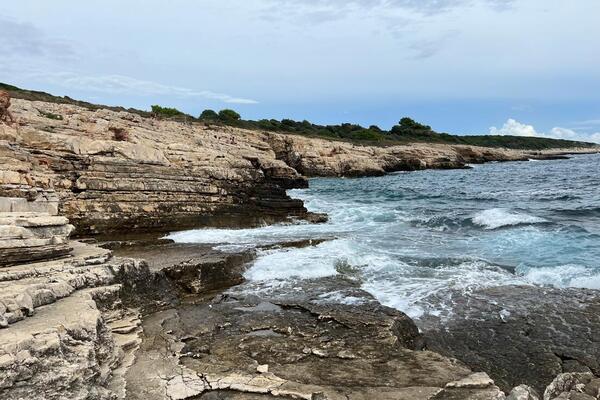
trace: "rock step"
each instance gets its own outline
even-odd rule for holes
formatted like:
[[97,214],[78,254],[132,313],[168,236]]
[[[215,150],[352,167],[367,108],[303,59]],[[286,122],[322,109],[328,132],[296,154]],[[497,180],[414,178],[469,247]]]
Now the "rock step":
[[68,244],[74,249],[68,258],[58,260],[44,261],[14,266],[7,268],[0,268],[0,282],[24,279],[30,277],[36,277],[54,275],[60,272],[86,265],[100,264],[108,261],[112,256],[110,251],[76,241],[72,241]]
[[33,400],[67,398],[76,400],[89,398],[102,399],[110,399],[112,395],[106,387],[110,374],[110,370],[120,362],[120,348],[115,345],[111,332],[104,323],[102,316],[89,292],[78,292],[71,296],[39,308],[34,316],[8,328],[0,331],[0,398],[25,398]]
[[64,256],[72,252],[72,247],[68,245],[68,239],[74,228],[65,216],[56,216],[46,212],[20,211],[6,212],[7,208],[13,209],[13,203],[22,204],[15,199],[7,198],[0,198],[0,214],[0,267],[45,259],[51,259]]
[[32,316],[37,308],[53,303],[60,299],[68,297],[78,290],[100,287],[114,284],[122,274],[137,273],[148,268],[145,263],[137,260],[110,258],[110,252],[90,246],[78,244],[78,255],[68,260],[46,262],[22,266],[16,271],[9,269],[5,274],[0,273],[0,327],[5,327],[16,322]]
[[[46,213],[50,215],[58,215],[58,197],[53,190],[40,190],[42,189],[25,191],[16,187],[12,190],[24,197],[0,197],[0,213],[11,212],[33,212]],[[28,200],[27,197],[34,197],[33,201]],[[10,190],[10,186],[6,190]]]

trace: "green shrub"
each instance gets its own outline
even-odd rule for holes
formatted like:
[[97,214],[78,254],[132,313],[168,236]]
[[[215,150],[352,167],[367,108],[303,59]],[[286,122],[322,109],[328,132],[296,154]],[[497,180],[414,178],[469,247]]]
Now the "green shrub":
[[260,119],[262,120],[257,121],[257,126],[261,129],[272,131],[277,130],[279,125],[279,122],[277,121],[265,119]]
[[368,130],[360,130],[362,131],[357,131],[352,133],[349,137],[353,140],[376,141],[380,141],[384,139],[384,137],[382,134]]
[[200,120],[209,121],[215,121],[219,119],[219,115],[213,110],[209,109],[205,109],[200,115],[199,118]]
[[421,124],[408,117],[405,117],[400,120],[399,124],[392,127],[390,133],[395,139],[404,140],[414,140],[443,141],[439,134],[433,131],[430,126]]
[[168,118],[185,115],[184,113],[175,108],[164,107],[157,105],[151,105],[152,113],[158,117]]
[[239,121],[241,118],[240,114],[239,114],[233,110],[229,109],[225,109],[220,111],[218,115],[219,119],[225,122],[228,122]]

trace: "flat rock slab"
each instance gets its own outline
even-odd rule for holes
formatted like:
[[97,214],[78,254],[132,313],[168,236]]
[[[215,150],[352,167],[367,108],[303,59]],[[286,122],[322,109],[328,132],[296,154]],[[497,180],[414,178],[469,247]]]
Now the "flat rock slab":
[[467,294],[455,292],[451,296],[451,315],[444,316],[444,320],[434,316],[427,316],[417,321],[427,339],[428,348],[446,355],[458,358],[474,369],[488,372],[497,384],[505,390],[524,383],[543,393],[545,387],[559,374],[565,372],[592,372],[597,376],[600,372],[600,292],[584,289],[560,289],[531,286],[505,286],[478,290]]
[[[133,365],[127,374],[127,395],[132,399],[177,399],[254,399],[285,398],[316,399],[493,399],[502,394],[485,374],[476,375],[462,363],[422,349],[422,339],[414,323],[403,313],[380,305],[370,296],[358,288],[354,282],[337,277],[297,282],[296,290],[290,291],[286,288],[271,290],[268,294],[254,295],[256,287],[241,285],[207,303],[197,303],[191,298],[176,308],[149,315],[143,322],[144,338]],[[342,292],[362,300],[352,305],[328,302],[322,294]]]

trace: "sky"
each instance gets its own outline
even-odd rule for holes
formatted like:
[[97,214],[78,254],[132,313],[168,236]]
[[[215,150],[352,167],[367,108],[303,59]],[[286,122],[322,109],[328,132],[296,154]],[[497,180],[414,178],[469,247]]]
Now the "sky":
[[510,134],[600,141],[600,0],[160,0],[23,0],[0,3],[0,82],[104,104],[148,109],[153,104],[176,107],[195,116],[205,109],[235,108],[245,119],[288,118],[326,124],[349,122],[389,128],[406,115],[439,131],[458,134]]

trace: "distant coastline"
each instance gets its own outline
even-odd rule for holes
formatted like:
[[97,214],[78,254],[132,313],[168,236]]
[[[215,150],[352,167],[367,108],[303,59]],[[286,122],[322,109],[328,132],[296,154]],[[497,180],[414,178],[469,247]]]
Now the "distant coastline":
[[375,125],[365,127],[352,123],[344,123],[337,125],[324,125],[314,124],[306,120],[296,121],[290,119],[274,120],[276,119],[244,120],[235,110],[225,109],[218,112],[208,109],[200,113],[198,117],[190,115],[173,108],[154,105],[151,111],[146,111],[130,108],[99,105],[66,97],[61,97],[39,91],[23,89],[12,85],[0,82],[0,90],[7,90],[13,97],[27,100],[76,105],[90,110],[105,109],[116,111],[125,111],[145,117],[153,117],[187,123],[201,123],[211,126],[233,127],[258,131],[299,135],[305,137],[322,138],[334,141],[343,141],[361,145],[382,146],[389,146],[416,143],[432,143],[456,145],[465,145],[522,150],[545,150],[563,148],[600,147],[595,143],[538,137],[490,135],[460,135],[436,132],[430,126],[419,123],[408,117],[401,118],[399,122],[388,131]]

